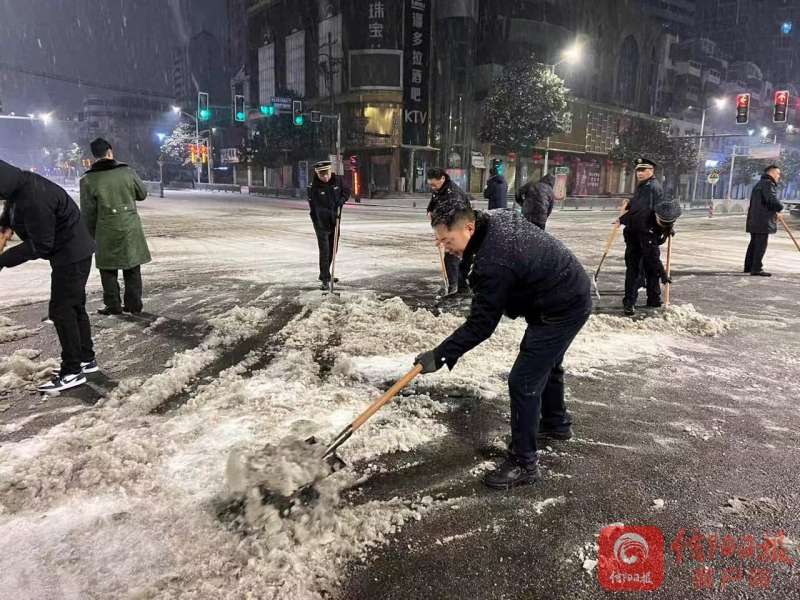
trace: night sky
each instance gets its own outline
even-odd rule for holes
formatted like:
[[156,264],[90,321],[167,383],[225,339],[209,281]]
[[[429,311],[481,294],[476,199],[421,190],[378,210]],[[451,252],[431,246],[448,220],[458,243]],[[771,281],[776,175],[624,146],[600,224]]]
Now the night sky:
[[[172,47],[205,27],[219,37],[222,44],[225,31],[225,0],[0,0],[0,62],[23,68],[129,87],[170,92],[172,88],[169,78]],[[0,63],[0,91],[4,112],[24,113],[55,110],[59,117],[70,116],[80,110],[85,95],[96,93],[114,96],[114,92],[102,91],[13,72]]]

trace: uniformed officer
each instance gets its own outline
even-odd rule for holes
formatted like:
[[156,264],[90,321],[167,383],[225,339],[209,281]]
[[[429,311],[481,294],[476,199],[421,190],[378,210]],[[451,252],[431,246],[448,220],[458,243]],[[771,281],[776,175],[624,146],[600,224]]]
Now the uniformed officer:
[[470,313],[466,321],[436,348],[418,355],[414,362],[423,366],[423,373],[435,372],[445,364],[452,369],[461,356],[491,336],[504,314],[511,318],[523,317],[528,325],[508,381],[511,404],[512,443],[506,460],[484,478],[484,484],[496,490],[534,482],[540,478],[537,457],[537,427],[539,436],[565,440],[572,436],[571,420],[564,403],[564,371],[562,364],[565,352],[591,314],[590,282],[584,268],[566,246],[514,211],[496,210],[485,212],[475,211],[461,199],[455,197],[442,201],[433,209],[431,222],[438,240],[449,253],[460,256],[471,265],[469,284],[473,293]]
[[340,218],[341,208],[349,199],[350,191],[344,184],[341,177],[333,172],[331,161],[324,160],[317,162],[314,166],[314,178],[307,188],[307,195],[309,204],[311,220],[314,226],[319,248],[319,271],[320,289],[326,290],[330,288],[331,275],[330,268],[335,250],[334,245],[338,219]]
[[636,192],[628,204],[627,212],[620,217],[620,222],[624,227],[624,237],[626,245],[625,260],[626,267],[625,290],[623,305],[625,314],[631,316],[635,313],[635,307],[638,294],[640,267],[644,272],[648,307],[661,307],[661,270],[659,240],[659,229],[657,225],[655,208],[664,202],[663,190],[655,177],[656,162],[646,158],[638,158],[634,161],[637,180]]

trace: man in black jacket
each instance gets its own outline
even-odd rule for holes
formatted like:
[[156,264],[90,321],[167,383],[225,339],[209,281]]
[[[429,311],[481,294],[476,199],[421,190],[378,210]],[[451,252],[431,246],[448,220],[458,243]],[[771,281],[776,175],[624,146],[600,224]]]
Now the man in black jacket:
[[[427,179],[432,191],[432,195],[426,210],[430,219],[434,211],[438,205],[455,201],[471,206],[470,198],[450,177],[442,168],[430,168],[427,173]],[[465,294],[469,291],[467,276],[469,266],[457,256],[450,254],[445,254],[444,263],[449,286],[447,290],[443,290],[442,296],[451,296],[458,293]]]
[[624,227],[624,239],[626,244],[625,259],[626,268],[625,291],[623,306],[625,314],[631,316],[635,314],[635,306],[638,295],[640,268],[644,271],[648,307],[661,307],[661,275],[662,269],[660,260],[659,237],[656,220],[655,207],[663,202],[663,191],[654,174],[656,165],[652,160],[637,157],[635,164],[637,187],[633,198],[629,201],[626,212],[620,218],[620,222]]
[[86,383],[85,373],[97,371],[89,319],[85,309],[86,296],[85,287],[90,272],[94,245],[76,204],[64,190],[52,182],[36,174],[23,171],[0,160],[0,197],[6,201],[0,220],[0,238],[7,240],[13,231],[24,242],[0,253],[0,270],[17,266],[30,260],[43,259],[50,261],[52,270],[49,315],[55,326],[62,349],[61,368],[51,381],[39,387],[42,392],[57,392]]
[[507,208],[507,192],[508,184],[498,169],[500,168],[499,163],[491,167],[490,172],[491,177],[487,181],[483,194],[484,198],[488,199],[488,209],[503,209]]
[[340,211],[349,198],[350,190],[344,185],[340,176],[332,172],[332,164],[328,160],[317,162],[314,166],[315,174],[312,183],[307,186],[307,194],[311,218],[317,238],[319,251],[319,271],[320,289],[325,290],[330,289],[331,281],[331,275],[330,268],[335,250],[334,246],[337,224],[340,217]]
[[746,230],[751,236],[745,259],[744,272],[748,272],[753,276],[769,277],[771,274],[763,270],[762,261],[767,248],[769,235],[777,233],[777,213],[781,212],[784,208],[777,198],[777,186],[781,178],[781,172],[778,166],[771,165],[763,173],[760,182],[752,189],[746,224]]
[[511,318],[524,317],[528,324],[517,358],[509,376],[512,440],[507,459],[484,478],[484,484],[495,489],[504,489],[536,481],[540,476],[537,460],[537,425],[540,437],[568,439],[572,436],[571,420],[564,403],[563,360],[565,352],[588,318],[592,309],[589,277],[575,256],[560,242],[512,211],[475,212],[467,205],[456,200],[438,205],[433,211],[432,222],[437,238],[449,252],[463,257],[472,264],[469,278],[473,296],[470,314],[465,323],[434,349],[419,355],[414,362],[423,366],[423,373],[434,372],[446,363],[451,370],[461,356],[490,337],[504,314]]
[[523,216],[544,231],[548,219],[553,210],[555,199],[553,186],[555,181],[552,175],[546,174],[537,182],[530,180],[519,189],[515,197],[516,202],[522,207]]

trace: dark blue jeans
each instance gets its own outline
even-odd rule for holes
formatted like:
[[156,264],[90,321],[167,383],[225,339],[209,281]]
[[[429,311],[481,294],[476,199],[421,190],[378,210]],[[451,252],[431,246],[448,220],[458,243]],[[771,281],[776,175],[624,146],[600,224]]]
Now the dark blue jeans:
[[591,313],[591,299],[588,306],[559,317],[541,317],[535,321],[530,321],[520,346],[520,352],[509,375],[509,389],[511,404],[511,418],[512,444],[510,454],[520,463],[531,463],[537,460],[536,435],[541,417],[542,428],[549,430],[566,429],[572,424],[564,402],[564,370],[562,364],[565,353]]

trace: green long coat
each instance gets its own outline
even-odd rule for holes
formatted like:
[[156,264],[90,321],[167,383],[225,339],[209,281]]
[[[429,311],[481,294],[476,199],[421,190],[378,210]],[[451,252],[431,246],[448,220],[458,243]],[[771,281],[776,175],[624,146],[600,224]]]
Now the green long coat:
[[146,187],[134,171],[125,164],[109,159],[102,159],[95,162],[80,180],[80,208],[91,235],[95,238],[96,244],[95,262],[98,269],[108,270],[129,269],[148,262],[151,258],[135,202],[144,200],[147,195]]

